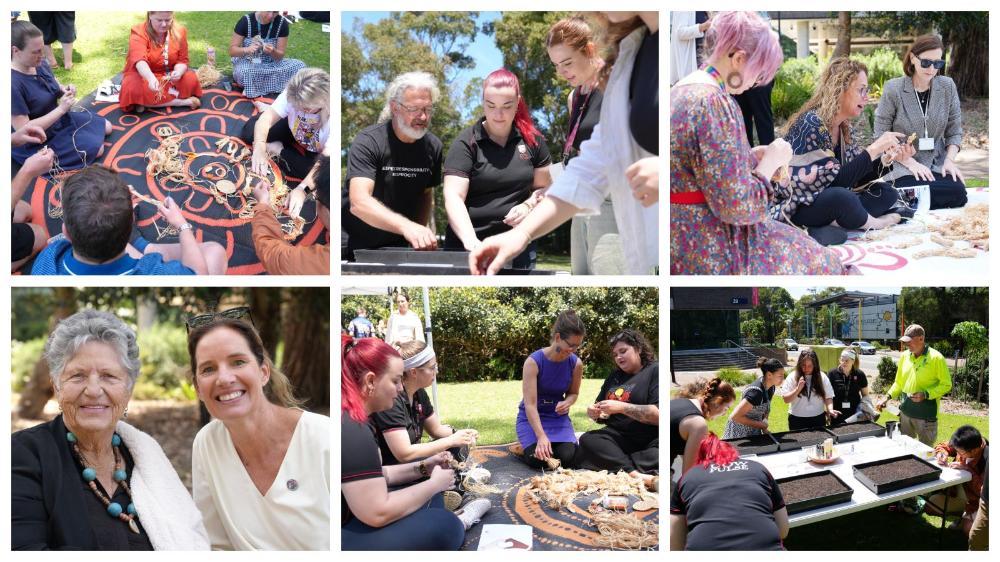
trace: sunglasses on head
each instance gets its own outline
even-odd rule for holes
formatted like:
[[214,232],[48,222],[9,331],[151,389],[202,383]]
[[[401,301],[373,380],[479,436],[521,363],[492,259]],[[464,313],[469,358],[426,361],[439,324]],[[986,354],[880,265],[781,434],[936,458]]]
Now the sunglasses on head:
[[229,309],[219,312],[215,312],[197,315],[186,320],[186,327],[188,332],[196,328],[210,324],[221,319],[246,320],[253,324],[251,311],[250,307],[242,306]]
[[933,60],[935,59],[925,59],[917,57],[920,62],[920,66],[923,68],[929,68],[932,66],[938,70],[942,70],[945,65],[945,61],[942,59]]

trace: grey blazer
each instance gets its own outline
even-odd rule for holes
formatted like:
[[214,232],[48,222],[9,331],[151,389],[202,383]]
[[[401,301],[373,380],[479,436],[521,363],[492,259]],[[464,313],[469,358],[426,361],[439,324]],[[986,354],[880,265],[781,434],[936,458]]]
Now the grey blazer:
[[[914,157],[919,162],[938,174],[947,155],[947,146],[954,145],[960,147],[963,135],[960,102],[956,87],[952,79],[946,76],[935,76],[931,83],[927,114],[927,132],[935,141],[934,151],[918,151]],[[915,132],[919,138],[924,136],[924,120],[911,78],[906,75],[886,81],[875,113],[874,134],[875,138],[887,131],[901,132],[908,136]],[[898,162],[884,179],[891,180],[913,174]]]

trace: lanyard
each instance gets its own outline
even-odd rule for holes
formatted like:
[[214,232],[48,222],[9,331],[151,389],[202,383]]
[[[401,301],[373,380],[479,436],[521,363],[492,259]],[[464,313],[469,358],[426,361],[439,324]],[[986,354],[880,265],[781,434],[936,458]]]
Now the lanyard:
[[[927,111],[921,103],[917,92],[914,87],[914,93],[918,108],[920,109],[921,113],[924,123],[925,129],[925,133],[924,138],[929,137],[927,119]],[[930,101],[930,93],[931,89],[929,84],[928,86],[928,99],[927,104],[929,108]]]
[[591,97],[594,90],[592,88],[584,99],[580,107],[577,118],[572,130],[565,143],[563,152],[564,158],[571,150],[580,125],[585,114]]

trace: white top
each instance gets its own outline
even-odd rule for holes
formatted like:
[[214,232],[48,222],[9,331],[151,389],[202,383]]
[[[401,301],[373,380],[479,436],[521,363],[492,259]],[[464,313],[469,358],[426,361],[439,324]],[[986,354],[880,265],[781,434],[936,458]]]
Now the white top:
[[330,136],[332,117],[329,117],[325,123],[319,123],[318,116],[303,114],[288,102],[286,92],[282,92],[272,103],[271,108],[282,118],[288,118],[289,127],[294,138],[311,152],[318,153],[327,147]]
[[[590,138],[581,144],[579,155],[571,160],[564,170],[553,182],[546,194],[581,209],[580,215],[597,215],[609,194],[612,202],[620,243],[626,264],[626,275],[649,275],[658,264],[660,232],[658,226],[659,204],[644,208],[634,196],[625,174],[626,169],[640,159],[655,156],[640,147],[633,138],[629,126],[629,83],[636,55],[647,30],[641,26],[621,41],[619,55],[614,65],[603,96],[599,122],[594,129]],[[649,115],[649,119],[659,119],[659,115]]]
[[213,420],[198,432],[193,444],[192,479],[194,500],[202,514],[213,550],[330,550],[330,418],[305,411],[298,422],[275,480],[265,495],[261,495],[243,466],[227,430],[221,421]]
[[697,69],[697,56],[696,39],[704,36],[696,22],[696,12],[690,11],[671,11],[670,16],[671,57],[670,78],[670,85],[674,85],[679,80]]
[[385,341],[391,345],[398,343],[403,343],[415,340],[424,342],[423,324],[418,314],[410,310],[404,315],[399,314],[398,310],[392,313],[388,321],[385,338]]
[[[811,389],[811,377],[806,378],[806,386],[789,405],[789,414],[801,417],[811,417],[823,414],[825,410],[825,399],[833,399],[834,391],[826,374],[820,373],[826,398],[822,398],[819,394]],[[781,393],[786,394],[796,388],[795,371],[791,371],[781,386]]]

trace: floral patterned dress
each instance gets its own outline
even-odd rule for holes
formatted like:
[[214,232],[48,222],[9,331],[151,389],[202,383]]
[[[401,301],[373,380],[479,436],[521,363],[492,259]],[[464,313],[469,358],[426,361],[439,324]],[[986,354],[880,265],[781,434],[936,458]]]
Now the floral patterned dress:
[[756,163],[751,154],[740,109],[735,100],[714,84],[693,83],[671,88],[671,274],[717,275],[722,274],[787,275],[799,274],[838,275],[848,273],[836,253],[821,246],[800,229],[772,220],[767,213],[772,188],[769,179],[759,176],[754,170]]

